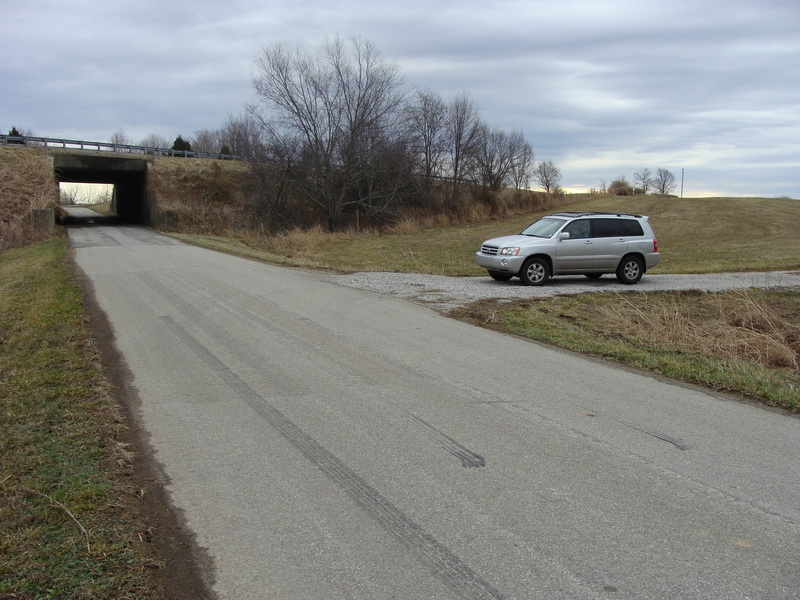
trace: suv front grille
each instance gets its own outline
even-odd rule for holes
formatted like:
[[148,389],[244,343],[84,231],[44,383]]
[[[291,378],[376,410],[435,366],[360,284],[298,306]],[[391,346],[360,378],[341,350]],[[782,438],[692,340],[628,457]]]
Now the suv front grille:
[[499,250],[499,248],[495,246],[483,245],[481,248],[481,252],[482,254],[493,255],[497,255]]

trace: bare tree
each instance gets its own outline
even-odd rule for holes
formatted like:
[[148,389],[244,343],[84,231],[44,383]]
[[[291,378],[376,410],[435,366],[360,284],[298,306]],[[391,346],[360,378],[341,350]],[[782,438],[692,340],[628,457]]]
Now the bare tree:
[[214,130],[202,129],[194,132],[194,136],[191,141],[192,148],[195,152],[210,153],[216,153],[220,152],[221,145],[220,140],[220,130]]
[[513,157],[510,174],[512,183],[516,189],[528,189],[535,159],[535,155],[531,144],[525,140],[522,131],[516,130],[511,133],[510,142]]
[[461,186],[472,173],[479,135],[482,130],[482,123],[477,108],[467,93],[463,92],[454,98],[448,107],[447,130],[447,136],[446,140],[450,173],[452,180],[452,201],[457,202]]
[[653,177],[652,173],[647,167],[641,170],[634,173],[634,182],[642,191],[645,195],[649,190],[653,184]]
[[516,151],[515,144],[518,140],[513,136],[501,130],[490,130],[487,125],[482,125],[479,133],[475,158],[481,183],[493,190],[498,190],[507,182],[516,158]]
[[657,171],[653,181],[654,189],[658,194],[670,194],[675,187],[676,183],[674,175],[669,171],[660,167]]
[[297,147],[284,147],[276,140],[266,139],[249,126],[255,121],[247,119],[242,120],[231,120],[226,124],[227,134],[236,137],[225,137],[234,153],[250,157],[248,163],[252,177],[253,187],[252,199],[254,212],[265,225],[271,229],[276,230],[293,224],[292,219],[290,201],[292,182],[292,167],[298,156]]
[[140,141],[138,145],[151,148],[168,149],[172,147],[173,142],[164,136],[155,133],[151,133]]
[[480,123],[475,140],[472,159],[476,167],[476,173],[481,183],[493,190],[497,190],[504,186],[512,184],[520,190],[523,184],[527,186],[534,157],[533,150],[520,130],[507,133],[501,130],[491,130],[487,125]]
[[126,134],[123,129],[119,129],[113,133],[108,141],[112,144],[119,145],[131,145],[131,142],[129,138]]
[[561,170],[550,160],[538,164],[534,170],[534,178],[541,188],[543,188],[548,195],[558,189],[562,178]]
[[[382,161],[376,156],[392,145],[387,143],[398,124],[399,111],[403,98],[398,66],[384,61],[374,44],[354,38],[348,49],[338,37],[332,40],[325,40],[313,56],[306,56],[281,44],[277,44],[264,48],[256,61],[258,73],[253,82],[260,104],[251,107],[251,114],[264,129],[274,145],[296,161],[291,164],[292,183],[310,203],[324,211],[330,231],[334,229],[346,208],[353,205],[372,210],[387,206],[385,202],[373,203],[375,188],[374,170]],[[394,185],[388,183],[381,191],[391,196]]]
[[410,138],[411,150],[418,162],[418,171],[422,179],[424,190],[428,190],[433,180],[442,176],[445,158],[445,127],[447,112],[447,107],[439,95],[435,91],[427,90],[416,92],[406,107],[405,112],[406,127]]
[[263,131],[257,120],[245,113],[238,116],[229,115],[220,131],[220,150],[224,153],[247,157],[263,156],[265,144],[262,135]]
[[79,188],[77,184],[70,184],[62,182],[59,186],[59,201],[61,205],[66,205],[68,206],[78,204]]

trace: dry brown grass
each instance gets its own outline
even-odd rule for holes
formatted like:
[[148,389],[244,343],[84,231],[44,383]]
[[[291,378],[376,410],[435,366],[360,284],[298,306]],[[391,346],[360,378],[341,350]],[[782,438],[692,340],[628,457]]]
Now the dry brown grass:
[[35,230],[32,218],[32,211],[37,209],[56,208],[58,204],[58,186],[54,176],[52,162],[48,155],[31,148],[10,148],[3,146],[0,150],[0,250],[19,246],[46,238],[48,234]]
[[[270,232],[246,222],[240,227],[225,225],[227,233],[217,230],[216,235],[227,235],[251,246],[278,255],[285,255],[299,260],[304,264],[326,265],[332,268],[348,270],[358,269],[373,270],[376,266],[365,263],[354,265],[341,263],[337,258],[340,253],[337,249],[357,262],[365,259],[363,252],[353,250],[359,246],[367,245],[372,249],[381,248],[393,257],[404,253],[395,247],[398,241],[408,247],[407,239],[412,236],[428,236],[433,232],[440,232],[444,229],[486,223],[496,217],[498,205],[504,205],[503,214],[530,211],[532,206],[539,207],[551,201],[539,194],[509,190],[493,193],[491,204],[485,198],[473,198],[454,209],[434,214],[423,211],[409,211],[395,221],[381,226],[361,227],[352,226],[339,232],[329,232],[320,224],[302,227],[298,226],[275,233]],[[383,261],[381,268],[400,268],[395,264]],[[181,210],[191,210],[185,199],[180,199]],[[428,246],[429,242],[415,242],[413,246]],[[191,233],[204,233],[193,227]]]
[[726,358],[739,359],[769,367],[788,368],[800,374],[800,307],[795,303],[782,303],[779,295],[769,297],[759,290],[745,290],[721,294],[687,293],[680,295],[651,296],[645,295],[620,295],[617,302],[599,304],[600,319],[607,321],[610,328],[630,337],[636,336],[650,343],[658,343],[679,352],[696,352]]
[[290,252],[295,255],[304,255],[317,249],[323,243],[334,237],[341,237],[349,235],[345,233],[335,234],[328,233],[320,224],[310,228],[295,228],[273,235],[257,235],[256,238],[259,246],[271,252],[278,254]]
[[158,226],[177,232],[211,233],[219,235],[223,232],[245,229],[249,221],[243,196],[241,172],[247,167],[241,164],[203,159],[159,158],[154,160],[150,171],[149,188],[155,199],[158,213]]
[[800,290],[792,287],[708,293],[696,291],[647,293],[634,292],[586,294],[509,302],[498,299],[480,301],[454,312],[454,316],[482,326],[503,330],[587,354],[604,357],[638,368],[681,380],[755,399],[793,411],[800,411]]

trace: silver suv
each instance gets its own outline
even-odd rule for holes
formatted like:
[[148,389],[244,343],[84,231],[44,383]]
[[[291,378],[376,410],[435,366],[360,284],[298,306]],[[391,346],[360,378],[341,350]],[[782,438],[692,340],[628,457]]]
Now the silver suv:
[[539,219],[519,234],[486,240],[476,254],[476,261],[495,280],[506,281],[517,275],[524,285],[542,285],[553,275],[582,274],[594,279],[608,273],[615,273],[618,280],[625,284],[635,284],[640,280],[644,272],[658,264],[660,257],[657,240],[646,216],[619,213],[575,212],[560,212]]

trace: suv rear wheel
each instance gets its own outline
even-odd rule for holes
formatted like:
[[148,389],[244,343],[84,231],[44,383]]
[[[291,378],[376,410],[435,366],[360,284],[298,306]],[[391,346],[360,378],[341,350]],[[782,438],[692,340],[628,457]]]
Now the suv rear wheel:
[[519,274],[519,277],[523,285],[534,286],[544,285],[551,276],[549,264],[543,258],[537,257],[531,257],[524,262]]
[[639,257],[631,255],[623,258],[618,267],[616,273],[617,278],[621,283],[629,285],[636,284],[642,277],[644,270],[643,262]]

